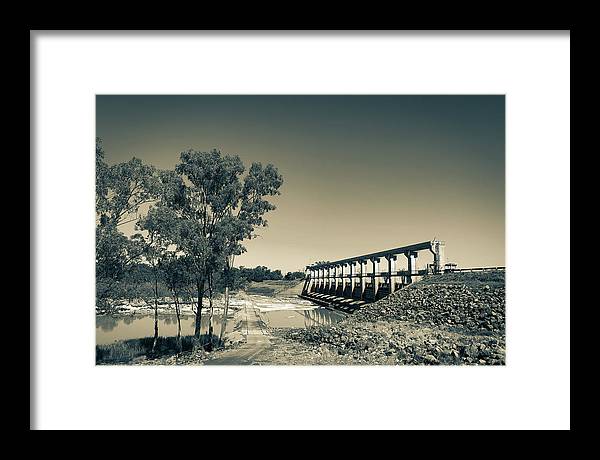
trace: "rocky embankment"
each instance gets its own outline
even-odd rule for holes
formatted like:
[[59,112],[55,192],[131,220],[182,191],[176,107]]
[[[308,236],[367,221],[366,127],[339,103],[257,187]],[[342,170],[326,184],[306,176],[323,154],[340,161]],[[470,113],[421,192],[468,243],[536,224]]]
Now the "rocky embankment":
[[364,307],[351,318],[353,322],[387,320],[409,321],[416,324],[434,327],[441,326],[449,326],[476,333],[493,332],[504,335],[505,323],[505,288],[503,272],[483,272],[481,273],[459,273],[429,277],[379,301]]
[[433,276],[426,278],[379,301],[365,306],[348,318],[335,326],[288,330],[279,333],[284,339],[312,347],[318,352],[333,353],[360,364],[455,364],[496,365],[505,363],[505,284],[503,271],[496,272],[461,273]]

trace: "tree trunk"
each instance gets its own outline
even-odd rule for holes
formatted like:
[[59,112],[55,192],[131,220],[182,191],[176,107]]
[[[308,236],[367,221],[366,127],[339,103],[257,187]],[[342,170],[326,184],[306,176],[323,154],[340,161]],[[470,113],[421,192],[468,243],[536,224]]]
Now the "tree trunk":
[[219,343],[220,345],[223,341],[223,336],[226,329],[228,311],[229,303],[229,288],[227,285],[225,288],[224,310],[223,316],[221,324],[221,327],[219,339]]
[[154,312],[154,338],[151,352],[154,355],[157,344],[159,331],[158,322],[158,282],[157,275],[158,274],[154,273],[154,307],[155,305]]
[[195,322],[195,330],[194,335],[196,339],[199,339],[201,334],[201,315],[203,303],[203,297],[205,281],[203,278],[201,281],[197,281],[197,290],[198,298],[196,315]]
[[174,299],[176,312],[177,322],[177,342],[178,352],[180,353],[182,352],[181,329],[180,306],[178,297],[178,293],[174,290],[173,291]]
[[208,326],[208,335],[210,342],[210,347],[212,351],[213,339],[213,317],[214,313],[213,296],[213,279],[212,274],[209,274],[208,280],[209,286],[208,285],[209,293],[209,304],[210,310]]

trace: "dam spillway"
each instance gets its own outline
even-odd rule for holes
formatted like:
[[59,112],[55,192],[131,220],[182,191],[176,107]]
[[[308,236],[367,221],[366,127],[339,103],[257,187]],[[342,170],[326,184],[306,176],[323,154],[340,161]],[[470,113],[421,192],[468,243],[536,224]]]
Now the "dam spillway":
[[[376,301],[410,284],[424,275],[443,273],[445,264],[445,242],[434,239],[429,241],[394,248],[330,262],[319,262],[306,266],[306,277],[301,296],[322,305],[334,305],[343,309],[353,310],[364,304]],[[429,263],[422,269],[417,269],[417,258],[423,250],[432,255],[433,262]],[[398,256],[406,258],[406,269],[397,270]],[[380,265],[382,259],[386,261],[382,271]]]

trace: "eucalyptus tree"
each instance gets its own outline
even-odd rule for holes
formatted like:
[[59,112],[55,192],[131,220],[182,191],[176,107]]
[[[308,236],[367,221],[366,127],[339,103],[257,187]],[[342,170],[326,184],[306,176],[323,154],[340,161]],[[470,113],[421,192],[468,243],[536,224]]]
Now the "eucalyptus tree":
[[[195,338],[200,337],[203,300],[207,283],[212,312],[213,281],[215,272],[227,265],[227,259],[244,252],[243,240],[253,238],[255,228],[268,225],[264,214],[276,208],[267,198],[280,194],[279,189],[284,179],[272,164],[264,166],[259,163],[253,163],[245,176],[245,166],[238,156],[225,155],[217,150],[202,152],[194,150],[186,150],[180,154],[180,162],[175,169],[180,178],[173,177],[163,195],[169,206],[177,212],[180,220],[178,246],[189,257],[194,269],[197,294],[197,303],[195,323]],[[212,332],[212,323],[208,328]]]
[[155,352],[159,334],[158,317],[158,301],[159,297],[158,286],[161,276],[161,268],[166,262],[174,256],[172,246],[172,228],[175,218],[172,210],[164,206],[159,206],[155,207],[151,207],[145,217],[141,218],[136,225],[136,229],[144,232],[142,233],[136,233],[131,238],[132,242],[137,245],[139,251],[145,262],[149,264],[152,270],[153,280],[154,322],[154,338],[152,348],[152,353]]
[[160,182],[156,169],[149,165],[144,165],[139,159],[133,158],[127,162],[109,166],[105,161],[105,154],[101,139],[96,138],[96,260],[97,296],[100,303],[109,297],[115,286],[123,277],[130,265],[140,254],[136,253],[138,246],[126,238],[118,227],[132,220],[143,205],[152,202],[156,199]]
[[111,226],[119,226],[139,219],[138,211],[143,205],[152,203],[156,200],[160,185],[159,174],[154,166],[145,164],[139,159],[134,157],[126,162],[109,166],[104,163],[104,152],[100,140],[98,140],[96,150],[96,170],[97,174],[96,195],[96,209],[97,225],[104,227]]
[[182,352],[181,331],[181,306],[180,301],[185,295],[187,287],[191,284],[192,278],[191,264],[189,259],[184,255],[178,254],[171,250],[160,262],[160,266],[163,279],[167,287],[170,291],[174,302],[177,320],[177,344],[179,352]]
[[108,190],[110,182],[110,175],[109,173],[110,169],[105,160],[105,154],[102,141],[100,138],[96,138],[96,149],[95,160],[96,176],[96,211],[97,213],[103,209],[108,196]]

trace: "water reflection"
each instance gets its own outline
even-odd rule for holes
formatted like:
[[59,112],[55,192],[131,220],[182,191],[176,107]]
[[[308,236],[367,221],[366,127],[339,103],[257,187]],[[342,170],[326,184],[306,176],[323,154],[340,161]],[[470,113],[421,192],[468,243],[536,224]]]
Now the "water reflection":
[[261,318],[266,325],[273,328],[296,328],[309,327],[319,325],[330,325],[341,321],[345,316],[341,313],[324,308],[315,308],[306,310],[285,310],[263,311],[260,314]]
[[96,329],[101,328],[102,331],[107,332],[111,331],[116,327],[118,323],[117,319],[111,316],[97,316],[96,319]]
[[[321,307],[314,308],[314,304],[293,299],[269,299],[255,296],[252,302],[259,310],[260,319],[269,327],[276,328],[298,328],[334,324],[345,318],[345,314]],[[125,316],[112,316],[108,315],[96,317],[96,344],[107,344],[115,341],[152,336],[154,331],[154,317],[152,313]],[[159,332],[161,336],[177,336],[177,319],[175,314],[159,314]],[[182,335],[193,335],[195,327],[195,317],[191,314],[184,314],[181,319]],[[213,319],[214,331],[220,332],[223,315],[215,314]],[[226,327],[226,332],[231,332],[235,326],[232,320],[234,312],[230,311]],[[201,333],[208,333],[208,314],[202,317]]]
[[[153,314],[145,314],[141,315],[116,317],[107,315],[96,317],[96,344],[107,344],[115,341],[152,336],[154,332],[154,318]],[[159,315],[159,334],[162,336],[177,336],[177,320],[176,315],[167,314]],[[182,335],[193,335],[195,327],[195,320],[194,316],[182,316],[181,322]],[[216,331],[220,332],[222,315],[215,315],[213,318],[213,324]],[[201,333],[206,333],[208,330],[208,316],[202,317],[201,329]],[[226,332],[232,331],[233,326],[233,321],[227,321]]]
[[125,318],[124,319],[124,324],[130,325],[128,324],[131,324],[134,320],[134,318],[132,317],[127,317]]
[[319,308],[311,310],[305,310],[301,312],[304,314],[305,322],[305,327],[308,327],[316,325],[331,325],[336,323],[340,321],[344,318],[343,314],[324,308]]

